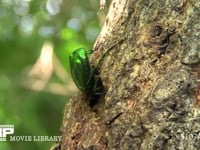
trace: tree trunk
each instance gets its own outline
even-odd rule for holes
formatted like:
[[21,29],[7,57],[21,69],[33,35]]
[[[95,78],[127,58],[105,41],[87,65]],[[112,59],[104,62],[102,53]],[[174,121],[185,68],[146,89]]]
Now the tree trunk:
[[[109,11],[104,25],[100,34],[94,46],[101,54],[111,49],[104,59],[99,71],[105,92],[98,100],[98,103],[91,108],[87,103],[88,97],[81,93],[70,99],[65,108],[61,129],[62,135],[61,150],[86,149],[91,149],[100,150],[107,149],[136,150],[167,149],[194,150],[200,149],[200,113],[199,109],[200,101],[200,10],[200,1],[196,0],[113,0],[110,5]],[[98,53],[94,53],[92,58],[99,58]]]

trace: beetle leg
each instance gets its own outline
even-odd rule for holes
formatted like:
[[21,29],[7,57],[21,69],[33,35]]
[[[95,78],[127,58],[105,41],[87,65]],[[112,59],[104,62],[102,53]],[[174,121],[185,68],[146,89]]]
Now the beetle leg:
[[92,54],[93,52],[93,50],[86,50],[86,52],[85,50],[86,54]]

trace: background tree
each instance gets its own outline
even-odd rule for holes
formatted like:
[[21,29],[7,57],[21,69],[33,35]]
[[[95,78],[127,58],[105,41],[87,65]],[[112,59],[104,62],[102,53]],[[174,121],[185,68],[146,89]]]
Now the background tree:
[[91,107],[87,104],[88,97],[81,93],[70,99],[65,108],[61,130],[62,136],[61,149],[135,149],[200,149],[199,138],[199,101],[200,94],[199,85],[200,69],[199,65],[200,59],[200,45],[198,41],[200,38],[199,30],[200,2],[193,0],[185,0],[181,1],[177,0],[144,0],[113,0],[110,6],[108,14],[101,32],[94,46],[98,52],[93,54],[93,61],[99,57],[99,52],[103,53],[112,47],[109,53],[105,58],[99,71],[102,82],[105,89],[105,94],[98,98],[98,102],[95,106]]

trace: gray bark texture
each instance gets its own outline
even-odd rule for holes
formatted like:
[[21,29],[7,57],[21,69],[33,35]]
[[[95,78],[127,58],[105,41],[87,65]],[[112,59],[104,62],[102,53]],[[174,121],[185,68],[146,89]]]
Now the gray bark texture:
[[103,28],[93,48],[98,51],[93,54],[91,62],[96,63],[97,58],[110,49],[102,63],[99,72],[105,92],[98,98],[96,106],[90,107],[87,102],[89,98],[80,92],[77,96],[73,97],[66,103],[61,129],[62,135],[61,150],[68,150],[140,150],[200,150],[200,41],[200,0],[112,0]]

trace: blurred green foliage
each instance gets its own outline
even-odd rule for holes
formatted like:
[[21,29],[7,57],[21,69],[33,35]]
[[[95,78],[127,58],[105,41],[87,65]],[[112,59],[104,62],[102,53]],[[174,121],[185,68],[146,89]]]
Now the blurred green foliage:
[[[68,62],[68,55],[75,49],[82,47],[90,50],[100,30],[98,18],[102,16],[99,15],[99,1],[89,0],[80,1],[76,0],[72,1],[68,0],[2,0],[0,2],[0,84],[0,124],[15,124],[15,136],[27,135],[37,136],[44,135],[51,136],[60,135],[59,129],[62,121],[62,112],[67,99],[73,94],[73,90],[66,91],[69,89],[73,88],[73,84],[71,84],[71,79],[67,77],[67,81],[65,82],[61,79],[62,73],[52,73],[49,80],[45,85],[63,85],[58,87],[67,87],[67,89],[60,89],[65,91],[57,94],[58,86],[45,86],[37,90],[37,88],[28,88],[35,84],[35,82],[29,82],[30,79],[35,79],[35,77],[29,75],[30,70],[34,67],[44,45],[48,41],[53,45],[55,55],[64,67],[69,73]],[[0,142],[0,149],[5,150],[21,150],[25,149],[34,150],[38,149],[39,150],[49,149],[53,142]]]

